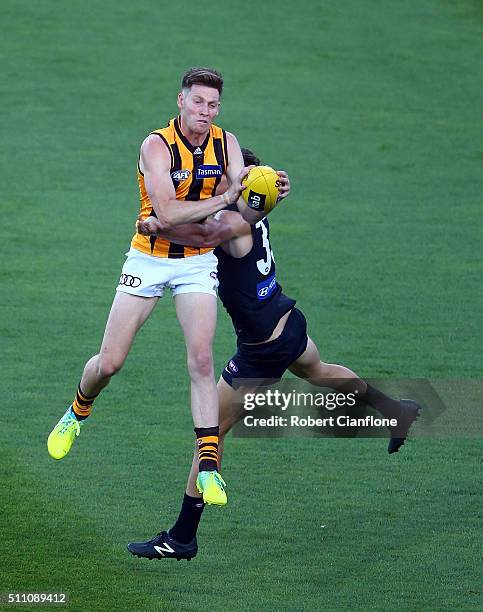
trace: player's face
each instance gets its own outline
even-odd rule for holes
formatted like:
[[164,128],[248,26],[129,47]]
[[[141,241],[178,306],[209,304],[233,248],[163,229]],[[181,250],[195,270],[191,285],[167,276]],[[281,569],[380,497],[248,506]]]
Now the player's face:
[[201,85],[193,85],[190,89],[184,90],[178,94],[178,105],[181,116],[183,129],[198,134],[206,134],[209,130],[215,117],[218,115],[220,103],[218,90],[213,88]]

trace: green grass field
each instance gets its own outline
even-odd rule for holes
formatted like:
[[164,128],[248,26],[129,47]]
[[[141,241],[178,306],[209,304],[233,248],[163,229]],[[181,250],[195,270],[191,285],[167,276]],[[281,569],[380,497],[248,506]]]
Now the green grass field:
[[[230,486],[230,505],[224,510],[206,509],[199,532],[200,553],[192,563],[150,562],[131,557],[124,547],[131,539],[144,539],[173,523],[181,500],[192,446],[189,388],[183,344],[168,296],[139,335],[125,368],[96,403],[95,414],[65,461],[55,462],[47,456],[46,436],[72,399],[85,360],[97,350],[139,206],[135,170],[140,142],[149,131],[165,124],[174,114],[180,75],[191,65],[213,65],[226,76],[220,123],[267,163],[290,172],[294,193],[270,219],[279,276],[285,291],[297,298],[325,360],[344,363],[366,377],[481,378],[482,317],[483,91],[483,3],[477,0],[366,0],[204,4],[153,1],[2,0],[2,142],[2,267],[0,458],[1,484],[0,591],[69,592],[71,611],[150,610],[183,611],[481,610],[480,499],[481,439],[416,439],[395,456],[386,455],[384,440],[228,439],[223,473]],[[215,346],[217,370],[232,356],[235,342],[228,319],[221,311]]]

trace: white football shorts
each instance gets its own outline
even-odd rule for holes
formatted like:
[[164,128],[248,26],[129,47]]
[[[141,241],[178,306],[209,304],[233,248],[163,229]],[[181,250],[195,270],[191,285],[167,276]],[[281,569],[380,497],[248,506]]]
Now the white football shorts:
[[116,290],[134,295],[145,297],[162,297],[166,286],[171,289],[173,296],[184,293],[208,293],[216,296],[218,284],[217,273],[217,259],[213,252],[177,259],[163,258],[145,254],[131,247],[128,253],[126,253],[127,258],[124,264],[118,285]]

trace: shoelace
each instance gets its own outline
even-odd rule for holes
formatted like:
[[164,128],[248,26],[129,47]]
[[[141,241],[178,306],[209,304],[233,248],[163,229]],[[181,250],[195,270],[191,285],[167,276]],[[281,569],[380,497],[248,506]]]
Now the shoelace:
[[80,431],[80,424],[78,420],[74,417],[67,413],[62,421],[63,423],[62,427],[59,432],[61,434],[70,432],[71,429],[75,429],[75,435],[79,437]]
[[217,473],[214,474],[214,479],[219,487],[223,490],[226,485],[221,476]]

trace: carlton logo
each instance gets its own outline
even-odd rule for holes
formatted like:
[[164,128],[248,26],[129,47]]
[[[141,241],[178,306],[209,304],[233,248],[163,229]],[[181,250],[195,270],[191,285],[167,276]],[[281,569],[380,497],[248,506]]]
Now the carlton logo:
[[175,181],[180,182],[185,180],[189,178],[191,171],[189,170],[178,170],[171,173],[171,178]]
[[219,165],[200,165],[196,170],[196,179],[214,178],[221,177],[223,173],[222,167]]

